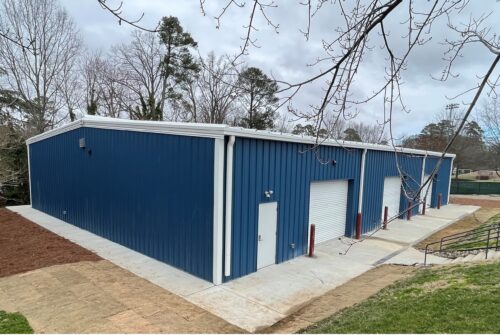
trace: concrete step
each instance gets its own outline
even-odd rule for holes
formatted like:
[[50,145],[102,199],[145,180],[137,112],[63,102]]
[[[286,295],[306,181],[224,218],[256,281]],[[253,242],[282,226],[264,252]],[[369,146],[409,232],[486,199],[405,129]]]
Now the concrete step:
[[476,254],[470,254],[464,257],[464,262],[472,261],[475,256],[476,258]]
[[459,263],[463,263],[464,261],[464,257],[460,257],[453,259],[451,263],[454,264]]
[[[486,260],[486,253],[483,251],[477,254],[471,254],[453,259],[449,259],[441,264],[453,264],[469,262],[481,261]],[[488,256],[487,260],[500,259],[500,250],[496,252],[493,248],[488,251]]]
[[500,251],[496,251],[493,249],[488,251],[488,259],[496,259],[500,258]]
[[481,252],[475,255],[475,256],[471,258],[471,261],[481,261],[486,259],[486,254],[485,252]]

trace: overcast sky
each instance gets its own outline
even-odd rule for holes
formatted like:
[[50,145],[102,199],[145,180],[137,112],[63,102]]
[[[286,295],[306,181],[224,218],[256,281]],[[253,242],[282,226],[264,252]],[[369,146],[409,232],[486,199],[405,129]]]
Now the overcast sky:
[[[393,118],[394,135],[398,136],[418,133],[425,124],[435,120],[435,115],[450,102],[466,103],[470,101],[470,94],[452,101],[448,99],[474,86],[480,80],[475,76],[485,74],[494,57],[484,47],[477,45],[467,50],[456,65],[455,72],[460,74],[458,78],[454,78],[445,83],[432,79],[431,75],[439,77],[445,63],[442,59],[445,46],[441,44],[445,37],[452,37],[444,17],[433,28],[431,41],[415,50],[410,58],[407,70],[403,74],[403,96],[411,112],[407,114],[397,109]],[[317,57],[325,56],[321,45],[322,38],[330,38],[340,17],[335,7],[326,5],[313,22],[311,39],[307,42],[299,29],[305,28],[307,22],[306,9],[296,0],[278,1],[280,7],[267,11],[272,20],[280,25],[279,34],[259,19],[257,23],[260,29],[256,34],[260,48],[252,48],[245,60],[251,66],[256,66],[280,79],[290,82],[299,81],[319,72],[321,67],[308,67]],[[241,43],[241,38],[245,33],[243,26],[248,20],[249,8],[229,10],[223,18],[219,30],[213,18],[220,10],[225,0],[206,0],[207,16],[202,16],[198,0],[123,0],[123,16],[133,18],[145,13],[141,25],[154,28],[162,16],[177,16],[183,27],[197,40],[201,56],[213,50],[217,55],[238,53]],[[128,41],[132,28],[126,25],[118,25],[116,18],[101,8],[95,0],[60,0],[73,18],[80,30],[87,48],[108,52],[111,45]],[[384,53],[377,46],[367,58],[360,72],[355,88],[356,95],[367,94],[379,84],[384,73]],[[464,22],[472,15],[492,12],[487,22],[498,33],[500,22],[500,2],[494,0],[474,1],[463,13],[453,19],[455,23]],[[294,101],[295,105],[305,108],[310,104],[318,104],[323,92],[321,88],[322,81],[305,89]],[[378,100],[359,108],[359,120],[371,123],[383,121],[382,103]],[[391,35],[391,42],[398,51],[397,45],[405,42],[400,37],[403,33],[401,22],[404,12],[396,13],[386,27]],[[106,0],[110,6],[119,4],[118,0]],[[430,3],[422,1],[424,5]]]

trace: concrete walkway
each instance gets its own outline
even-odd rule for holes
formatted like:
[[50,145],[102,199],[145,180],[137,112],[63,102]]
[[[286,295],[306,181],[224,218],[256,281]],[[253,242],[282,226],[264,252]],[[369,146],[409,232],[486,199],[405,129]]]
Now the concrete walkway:
[[106,260],[87,261],[50,266],[11,276],[0,278],[0,309],[12,312],[20,312],[26,317],[36,333],[240,333],[241,329],[178,296],[131,273]]
[[[19,213],[32,221],[85,247],[120,266],[174,293],[181,295],[189,301],[232,323],[248,331],[254,331],[270,326],[291,313],[313,298],[319,296],[380,264],[401,262],[405,264],[423,262],[423,255],[417,251],[408,251],[411,245],[480,208],[475,206],[447,205],[440,210],[429,209],[426,216],[414,216],[411,221],[397,220],[391,223],[388,230],[375,232],[374,236],[358,242],[345,238],[330,241],[316,246],[316,256],[312,258],[302,256],[281,264],[269,266],[245,277],[217,286],[202,280],[162,263],[75,227],[35,210],[28,206],[11,207],[10,209]],[[403,260],[396,257],[403,253]]]

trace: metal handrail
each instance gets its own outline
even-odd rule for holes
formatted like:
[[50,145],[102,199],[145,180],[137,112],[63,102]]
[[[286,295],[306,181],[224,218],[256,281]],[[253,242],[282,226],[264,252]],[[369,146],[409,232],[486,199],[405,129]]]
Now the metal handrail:
[[447,238],[443,238],[439,241],[441,250],[443,246],[453,244],[459,243],[463,241],[467,241],[469,239],[473,238],[477,239],[478,238],[482,236],[480,235],[485,235],[489,234],[490,231],[493,230],[500,228],[500,226],[495,226],[488,229],[482,229],[475,231],[472,232],[467,235],[457,236],[451,238],[445,239]]
[[460,233],[450,235],[443,237],[438,241],[432,242],[427,245],[442,244],[444,244],[444,242],[461,239],[462,238],[467,238],[472,235],[476,236],[482,234],[482,233],[486,233],[490,230],[500,228],[500,224],[496,224],[481,228],[478,228]]
[[484,230],[488,230],[497,226],[500,227],[500,223],[497,223],[495,224],[480,228],[477,228],[470,230],[462,232],[449,235],[442,238],[443,239],[444,239],[461,235],[466,235],[469,233]]
[[[458,249],[453,249],[454,252],[458,252],[482,250],[486,250],[485,260],[487,258],[489,249],[499,250],[500,230],[500,222],[486,227],[478,228],[464,232],[446,236],[435,242],[428,243],[425,248],[424,265],[425,267],[427,260],[427,254],[441,253],[448,250],[450,250],[445,247],[459,243],[467,245],[467,243],[477,243],[486,242],[486,246],[482,247],[477,247]],[[429,246],[439,244],[439,249],[433,250],[429,250]],[[489,247],[492,240],[497,242],[493,246]],[[486,238],[480,239],[481,235],[486,235]],[[496,232],[496,237],[494,236]]]

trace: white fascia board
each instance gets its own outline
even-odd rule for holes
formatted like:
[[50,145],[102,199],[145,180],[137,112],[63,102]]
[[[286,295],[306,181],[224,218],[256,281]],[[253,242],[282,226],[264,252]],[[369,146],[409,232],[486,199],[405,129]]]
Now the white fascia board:
[[103,129],[125,131],[129,131],[150,133],[167,134],[171,135],[188,136],[208,138],[215,138],[220,139],[224,137],[223,132],[218,130],[213,132],[209,132],[201,130],[195,129],[187,129],[164,127],[160,126],[154,127],[144,127],[142,126],[138,127],[130,125],[122,125],[102,124],[98,123],[94,124],[90,124],[86,122],[83,127]]
[[141,121],[118,119],[99,117],[87,117],[81,119],[33,137],[27,140],[27,144],[31,144],[69,131],[82,127],[127,131],[131,131],[153,133],[200,137],[213,138],[224,138],[224,129],[229,126],[223,125],[206,125],[200,124],[178,123],[151,121]]
[[142,121],[123,119],[101,117],[97,117],[84,117],[83,122],[85,127],[121,130],[169,134],[178,135],[215,138],[224,138],[223,130],[228,127],[227,125],[209,124],[203,124],[176,122],[152,121]]
[[[229,127],[223,132],[227,135],[232,135],[241,137],[261,139],[308,144],[318,144],[317,137],[295,135],[291,134],[285,134],[268,131],[270,132],[239,128]],[[351,148],[356,149],[365,149],[383,151],[393,152],[395,151],[399,153],[409,154],[426,155],[437,156],[441,157],[442,153],[430,151],[406,148],[389,146],[376,144],[327,139],[328,140],[320,140],[319,145]],[[455,154],[446,154],[446,157],[455,157]]]
[[65,125],[48,131],[30,138],[26,141],[28,145],[57,135],[73,130],[79,128],[83,126],[83,119],[82,119],[70,123]]
[[[270,131],[254,130],[234,127],[230,127],[226,125],[155,121],[144,121],[112,118],[95,116],[85,116],[84,118],[28,139],[27,142],[29,144],[49,138],[80,127],[85,127],[118,130],[145,132],[176,135],[215,138],[222,138],[225,136],[233,136],[287,142],[310,144],[314,145],[318,144],[315,137],[279,133]],[[405,148],[374,144],[329,139],[320,141],[319,145],[331,146],[358,149],[364,149],[402,153],[403,154],[411,154],[433,156],[440,157],[442,154],[438,152]],[[446,154],[446,157],[454,158],[455,154]]]

